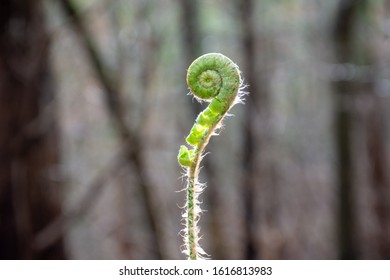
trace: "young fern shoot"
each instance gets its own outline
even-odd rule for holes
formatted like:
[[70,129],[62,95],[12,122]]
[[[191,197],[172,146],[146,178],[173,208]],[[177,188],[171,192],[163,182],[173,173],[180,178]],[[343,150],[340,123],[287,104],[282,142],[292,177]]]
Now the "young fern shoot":
[[185,245],[184,253],[188,254],[188,259],[195,260],[205,255],[205,253],[199,245],[199,229],[197,225],[201,211],[198,196],[202,192],[203,186],[198,180],[200,164],[203,156],[203,152],[211,137],[220,126],[222,121],[232,107],[241,101],[240,87],[242,83],[239,69],[237,65],[224,55],[217,53],[210,53],[197,58],[190,66],[187,72],[187,84],[192,94],[199,100],[210,102],[207,108],[199,114],[186,140],[190,147],[183,145],[179,149],[178,160],[179,164],[185,169],[187,178],[187,192],[186,211],[183,216],[185,221],[184,238]]

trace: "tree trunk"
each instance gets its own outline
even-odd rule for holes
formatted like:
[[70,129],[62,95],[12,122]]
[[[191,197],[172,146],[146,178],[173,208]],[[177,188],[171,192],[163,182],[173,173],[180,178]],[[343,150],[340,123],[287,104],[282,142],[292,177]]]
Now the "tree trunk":
[[[264,242],[264,238],[277,227],[278,206],[274,203],[277,197],[277,187],[275,177],[275,165],[271,155],[273,134],[271,120],[271,103],[266,75],[268,64],[266,59],[262,59],[256,54],[261,53],[264,58],[269,51],[270,40],[266,34],[258,34],[256,27],[256,0],[243,0],[238,2],[239,20],[243,30],[241,40],[243,55],[243,74],[244,80],[248,85],[249,95],[245,97],[245,109],[242,145],[243,149],[242,168],[243,173],[242,188],[245,226],[244,233],[246,241],[244,259],[256,259],[267,257],[271,254],[279,257],[278,250],[270,249]],[[263,203],[259,197],[267,197],[267,202]]]
[[244,140],[243,145],[244,148],[243,155],[243,199],[245,207],[244,209],[245,225],[245,238],[246,242],[244,250],[245,259],[256,259],[259,255],[259,249],[256,243],[255,236],[255,227],[257,226],[254,215],[255,193],[255,180],[254,176],[255,172],[255,153],[256,140],[253,134],[253,119],[256,107],[258,96],[258,92],[255,69],[256,59],[255,38],[255,34],[253,22],[253,15],[254,2],[251,0],[244,0],[239,3],[240,18],[243,29],[242,45],[244,54],[245,65],[244,66],[244,74],[247,81],[251,88],[251,94],[246,105],[245,116]]
[[58,241],[47,248],[41,250],[33,246],[35,235],[55,218],[61,211],[61,200],[58,183],[58,174],[57,170],[59,153],[58,144],[58,133],[55,117],[56,110],[53,99],[52,81],[48,64],[48,39],[43,20],[41,1],[4,0],[0,12],[0,249],[0,259],[64,259],[65,255],[62,240]]
[[[358,98],[372,90],[369,83],[363,83],[356,78],[352,79],[341,77],[337,77],[333,85],[335,97],[335,142],[338,161],[337,173],[339,205],[338,220],[339,258],[344,259],[355,259],[359,258],[359,246],[357,230],[358,222],[356,203],[357,190],[355,184],[356,174],[353,162],[358,158],[357,151],[353,150],[354,142],[352,135],[353,120],[360,114],[356,105]],[[342,67],[347,64],[358,67],[361,62],[357,59],[357,54],[359,46],[354,42],[355,36],[354,31],[359,20],[359,10],[364,9],[365,0],[344,0],[340,2],[337,10],[333,32],[335,56],[337,60],[338,66]]]

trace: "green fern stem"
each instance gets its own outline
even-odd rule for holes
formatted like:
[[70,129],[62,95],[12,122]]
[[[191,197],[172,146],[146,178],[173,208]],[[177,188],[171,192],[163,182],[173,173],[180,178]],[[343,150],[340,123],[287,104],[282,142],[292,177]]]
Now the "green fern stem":
[[186,212],[184,216],[186,220],[185,241],[185,251],[188,255],[189,259],[194,260],[200,258],[205,254],[199,245],[199,229],[197,225],[201,211],[198,197],[202,190],[203,185],[198,182],[199,167],[203,156],[203,152],[209,141],[211,136],[215,134],[225,116],[232,106],[241,101],[239,91],[241,83],[240,73],[238,67],[229,58],[217,53],[211,53],[202,56],[195,60],[190,66],[187,72],[187,83],[192,94],[198,99],[210,102],[209,106],[199,114],[186,140],[191,147],[190,149],[183,145],[180,148],[178,156],[178,162],[186,170],[187,180],[187,193]]

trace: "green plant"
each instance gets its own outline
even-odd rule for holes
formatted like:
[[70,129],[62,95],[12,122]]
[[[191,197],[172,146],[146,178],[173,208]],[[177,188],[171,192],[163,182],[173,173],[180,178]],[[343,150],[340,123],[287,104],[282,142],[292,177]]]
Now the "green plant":
[[204,184],[199,183],[198,178],[200,163],[203,157],[203,152],[212,135],[217,135],[217,131],[221,127],[221,123],[229,110],[236,104],[242,101],[240,91],[240,87],[242,83],[238,66],[231,61],[230,59],[219,53],[210,53],[197,58],[190,66],[187,73],[187,83],[191,92],[198,100],[202,100],[210,102],[207,108],[199,114],[186,140],[191,147],[189,150],[187,146],[182,145],[179,150],[178,159],[179,164],[185,169],[187,178],[187,192],[186,211],[183,216],[185,220],[184,238],[185,244],[184,252],[187,254],[189,259],[194,260],[202,257],[206,254],[199,245],[199,229],[197,225],[201,211],[200,204],[198,197],[204,188]]

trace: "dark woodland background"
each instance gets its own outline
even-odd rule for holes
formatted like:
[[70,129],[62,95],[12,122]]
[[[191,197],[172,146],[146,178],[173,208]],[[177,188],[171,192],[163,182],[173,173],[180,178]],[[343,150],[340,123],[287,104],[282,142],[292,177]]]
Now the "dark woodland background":
[[390,259],[390,1],[378,0],[68,0],[3,0],[0,7],[0,259],[185,259],[181,251],[180,222],[185,193],[180,191],[184,186],[176,155],[197,114],[203,108],[189,96],[185,81],[186,69],[193,59],[206,52],[222,52],[240,65],[249,93],[245,105],[236,105],[219,137],[212,138],[200,177],[209,186],[201,197],[205,211],[201,219],[202,246],[215,259]]

